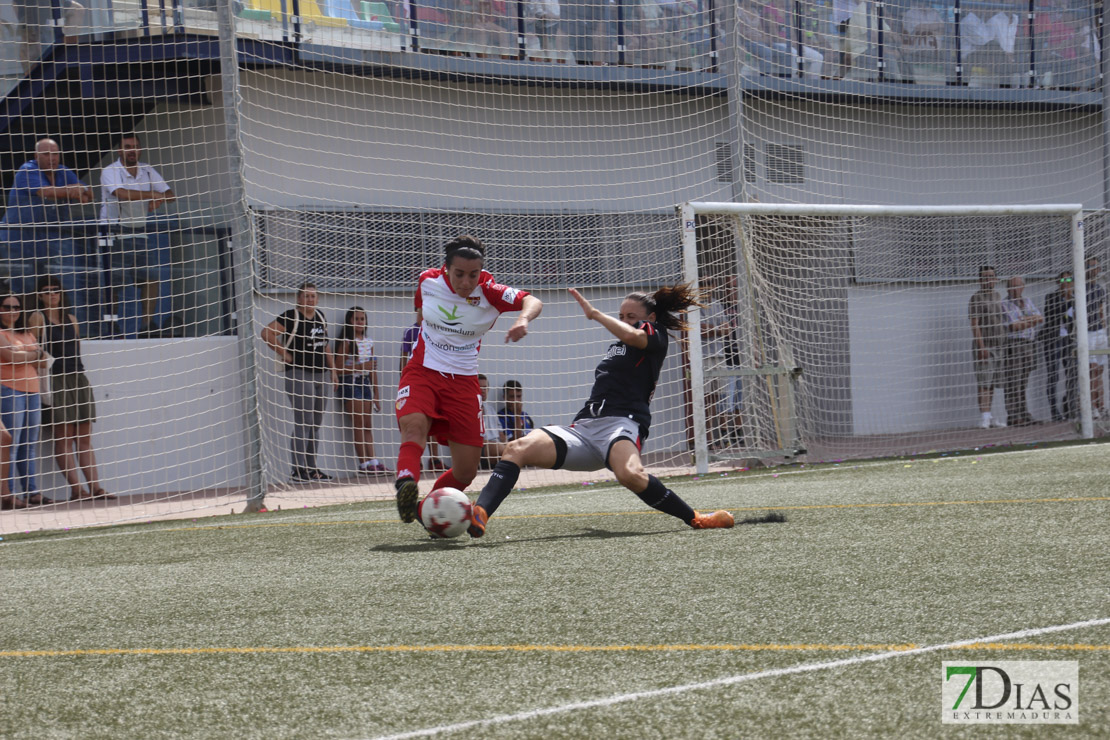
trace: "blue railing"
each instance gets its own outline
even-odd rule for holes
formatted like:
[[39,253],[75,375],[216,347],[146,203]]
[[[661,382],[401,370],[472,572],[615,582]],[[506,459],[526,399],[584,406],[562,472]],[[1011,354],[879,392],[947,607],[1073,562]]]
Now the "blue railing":
[[[1103,37],[1102,0],[1019,0],[1013,3],[972,0],[865,2],[837,7],[832,0],[740,0],[736,8],[743,75],[750,78],[774,77],[808,81],[830,79],[985,87],[1100,89]],[[635,66],[717,72],[721,37],[719,0],[391,0],[232,0],[240,25],[255,23],[261,38],[322,46],[367,48],[473,57],[572,64]],[[108,33],[131,30],[144,35],[215,31],[215,0],[139,0],[131,5],[115,0],[58,0],[20,12],[39,15],[19,20],[11,0],[0,0],[0,16],[17,19],[0,27],[8,37],[18,34],[24,59],[0,58],[0,74],[12,79],[54,45],[68,38],[103,37]]]

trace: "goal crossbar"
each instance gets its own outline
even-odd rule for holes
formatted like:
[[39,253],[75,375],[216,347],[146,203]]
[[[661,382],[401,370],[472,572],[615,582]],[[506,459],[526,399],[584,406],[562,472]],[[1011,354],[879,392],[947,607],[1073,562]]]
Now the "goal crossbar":
[[978,216],[1027,215],[1057,215],[1082,214],[1083,204],[995,205],[966,205],[962,206],[910,205],[893,206],[850,204],[797,204],[706,202],[691,201],[685,204],[682,209],[692,215],[706,214],[735,215],[835,216]]

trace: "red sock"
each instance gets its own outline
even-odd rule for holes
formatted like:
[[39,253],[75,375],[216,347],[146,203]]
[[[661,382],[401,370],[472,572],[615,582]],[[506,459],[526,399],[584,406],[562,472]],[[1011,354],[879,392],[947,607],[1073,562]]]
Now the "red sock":
[[397,478],[411,477],[415,481],[419,481],[421,473],[421,459],[424,450],[423,446],[415,442],[403,442],[400,446],[397,460],[396,473]]
[[465,486],[461,484],[453,475],[453,468],[450,468],[438,477],[433,487],[433,490],[437,490],[441,488],[448,487],[454,488],[461,491],[465,489]]

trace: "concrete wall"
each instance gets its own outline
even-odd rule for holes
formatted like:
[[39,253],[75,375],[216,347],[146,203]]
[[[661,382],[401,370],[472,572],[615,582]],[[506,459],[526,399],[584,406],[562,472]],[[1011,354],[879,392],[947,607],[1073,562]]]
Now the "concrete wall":
[[[857,287],[850,290],[849,305],[853,435],[880,434],[973,427],[979,419],[972,353],[972,337],[967,315],[968,301],[977,288],[973,285],[926,286],[898,292],[898,301],[895,307],[882,287]],[[1045,392],[1044,369],[1038,344],[1037,366],[1028,384],[1028,406],[1034,418],[1050,418]],[[1056,288],[1051,281],[1028,281],[1024,294],[1043,310],[1045,296]],[[1001,389],[995,392],[993,411],[996,417],[1006,419]],[[1005,298],[1004,284],[996,290]]]
[[[113,493],[161,493],[245,485],[247,470],[246,430],[242,399],[238,356],[235,337],[210,337],[184,340],[82,341],[83,362],[94,391],[98,417],[93,427],[93,442],[104,487]],[[44,464],[40,485],[49,497],[65,497],[64,479],[54,472],[49,441],[40,446]]]

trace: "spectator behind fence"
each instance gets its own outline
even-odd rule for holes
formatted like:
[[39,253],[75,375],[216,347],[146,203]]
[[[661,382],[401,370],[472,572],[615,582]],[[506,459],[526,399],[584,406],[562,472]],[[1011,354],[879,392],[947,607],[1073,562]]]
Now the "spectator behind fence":
[[374,343],[367,330],[368,320],[364,308],[354,305],[345,314],[344,321],[334,345],[335,362],[340,379],[338,394],[349,417],[356,456],[359,460],[358,473],[368,475],[389,472],[374,453],[372,412],[380,411],[380,389],[377,372],[377,364],[373,349]]
[[507,380],[504,385],[502,391],[504,405],[498,412],[498,420],[507,442],[522,438],[535,428],[533,420],[523,409],[523,389],[521,383],[516,380]]
[[283,364],[284,386],[292,406],[294,425],[290,440],[292,472],[291,478],[295,482],[329,481],[331,476],[319,470],[316,458],[319,430],[322,423],[327,396],[327,382],[336,387],[339,381],[333,356],[328,344],[327,322],[323,312],[317,309],[318,293],[314,283],[306,282],[298,287],[296,307],[285,311],[263,328],[260,336],[275,352]]
[[47,49],[53,44],[53,36],[56,22],[53,16],[56,8],[61,11],[61,25],[64,43],[75,43],[77,35],[86,34],[92,30],[88,22],[88,13],[86,7],[75,0],[59,0],[53,3],[42,0],[12,0],[10,4],[15,16],[14,29],[6,19],[0,21],[0,25],[9,26],[9,33],[16,37],[12,40],[19,45],[18,57],[24,73],[29,74],[35,65],[42,59],[45,40]]
[[1100,270],[1098,258],[1090,257],[1086,261],[1086,290],[1087,300],[1088,346],[1091,352],[1089,362],[1092,416],[1097,419],[1107,415],[1107,409],[1104,385],[1104,379],[1107,357],[1104,353],[1108,348],[1106,307],[1107,297],[1106,289],[1098,280]]
[[1066,0],[1048,0],[1037,3],[1033,21],[1033,33],[1037,43],[1036,64],[1040,87],[1072,87],[1081,79],[1080,57],[1084,52],[1080,30],[1079,19],[1069,10]]
[[610,13],[608,0],[563,0],[562,11],[570,40],[570,47],[578,64],[604,64],[610,58],[607,35]]
[[979,289],[969,301],[968,314],[973,340],[972,351],[979,407],[981,415],[980,428],[1005,427],[1005,422],[993,418],[991,411],[994,389],[1003,384],[1002,359],[1005,319],[1001,305],[1001,299],[994,289],[997,281],[995,269],[991,266],[982,266],[979,271]]
[[79,248],[70,235],[63,235],[61,229],[63,223],[71,220],[70,205],[92,203],[92,190],[81,182],[76,173],[61,163],[61,151],[54,139],[44,138],[36,143],[34,158],[22,165],[16,173],[8,198],[6,211],[0,223],[0,232],[0,258],[9,272],[11,288],[18,294],[32,294],[39,278],[53,273],[59,276],[81,325],[88,326],[87,261],[83,240]]
[[[409,360],[420,333],[420,324],[419,320],[403,332],[399,361],[399,369],[402,373]],[[427,445],[428,462],[427,469],[440,472],[446,471],[447,465],[439,458],[439,447],[436,441],[429,439]]]
[[[108,258],[111,272],[123,271],[141,291],[141,322],[137,328],[138,335],[150,335],[168,326],[173,311],[171,285],[172,276],[169,234],[164,227],[149,222],[149,216],[166,204],[176,200],[176,195],[154,167],[140,161],[141,143],[137,134],[125,134],[118,139],[118,160],[104,168],[101,174],[102,206],[100,212],[100,222],[112,237]],[[118,305],[120,299],[113,296],[113,302]],[[113,284],[108,290],[118,287]]]
[[[1071,271],[1062,271],[1056,281],[1057,289],[1045,297],[1045,320],[1040,332],[1046,369],[1046,395],[1052,420],[1057,422],[1074,417],[1076,411],[1077,367],[1076,359],[1074,281]],[[1065,391],[1061,399],[1058,393],[1058,383],[1062,364],[1065,383]]]
[[[794,59],[797,55],[797,47],[794,36],[793,10],[794,6],[781,0],[758,0],[757,4],[762,3],[760,11],[764,34],[777,56],[773,74],[792,76],[797,73],[797,66]],[[802,45],[803,70],[807,77],[820,78],[823,71],[824,55],[808,45]]]
[[[80,353],[80,330],[75,317],[69,309],[59,280],[53,276],[40,279],[37,295],[38,310],[30,315],[29,326],[37,341],[54,360],[49,375],[51,403],[42,407],[42,424],[51,430],[55,460],[70,489],[70,500],[117,498],[101,488],[91,436],[92,424],[97,420],[92,388],[86,376]],[[88,490],[82,488],[80,480],[81,472],[85,478]]]
[[12,436],[12,460],[15,469],[10,491],[14,493],[18,482],[25,504],[35,506],[45,503],[38,490],[37,468],[41,413],[39,370],[46,365],[46,356],[28,328],[22,300],[17,296],[9,292],[0,299],[0,420]]
[[479,466],[485,469],[490,469],[499,460],[507,445],[506,435],[502,429],[497,415],[488,399],[489,393],[489,381],[486,375],[479,373],[478,378],[479,388],[482,400],[483,428],[483,441],[482,458]]
[[[538,43],[540,49],[546,54],[554,52],[557,48],[561,12],[559,0],[527,0],[526,11],[534,30],[534,36]],[[530,57],[538,61],[538,57]]]
[[1004,395],[1007,414],[1007,425],[1012,426],[1027,426],[1035,423],[1027,409],[1027,389],[1029,377],[1036,363],[1036,347],[1035,342],[1039,325],[1045,321],[1043,315],[1030,298],[1023,296],[1024,279],[1016,275],[1008,281],[1008,297],[1001,302],[1006,319],[1007,338],[1006,342]]
[[478,57],[496,56],[508,56],[514,53],[513,37],[509,30],[510,19],[507,15],[507,6],[505,0],[462,0],[457,15],[463,27],[459,35],[459,40],[468,45]]
[[791,70],[789,60],[785,55],[778,59],[772,47],[773,40],[765,30],[766,25],[761,14],[762,6],[755,0],[741,0],[738,6],[737,14],[738,35],[741,57],[747,69],[751,69],[760,74],[770,75],[781,74],[790,74]]

